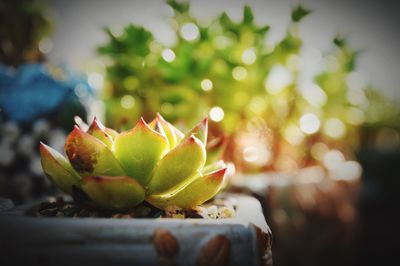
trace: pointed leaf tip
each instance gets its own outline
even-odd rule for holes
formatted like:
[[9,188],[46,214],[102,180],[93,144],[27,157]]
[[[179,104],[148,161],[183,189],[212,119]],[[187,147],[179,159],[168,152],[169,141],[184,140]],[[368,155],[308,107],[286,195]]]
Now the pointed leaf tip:
[[244,7],[243,18],[244,23],[249,24],[253,22],[254,18],[254,17],[251,7],[248,5],[247,5]]
[[189,139],[188,137],[188,142],[195,142],[196,140],[195,136],[193,134],[191,135],[190,135]]
[[88,130],[88,131],[96,129],[105,130],[105,126],[101,123],[102,122],[98,120],[96,116],[93,119],[93,120]]
[[161,120],[164,121],[166,121],[162,115],[158,112],[157,111],[156,117]]
[[208,126],[208,116],[205,117],[201,120],[200,125],[204,127]]
[[152,123],[159,126],[163,129],[164,134],[168,141],[170,149],[174,148],[180,141],[182,138],[182,133],[170,123],[164,119],[160,113],[157,113],[156,118],[150,123]]
[[149,127],[147,123],[145,121],[143,117],[141,116],[137,124],[139,126],[144,126],[147,127],[145,126]]
[[225,174],[227,170],[227,168],[222,168],[220,169],[215,171],[211,173],[204,177],[207,179],[214,182],[222,183],[223,179],[225,178]]
[[183,142],[187,139],[192,135],[193,135],[197,138],[202,142],[205,147],[207,142],[208,128],[208,117],[206,117],[201,121],[187,133],[185,138],[181,141]]
[[95,117],[94,118],[87,132],[87,133],[101,141],[104,144],[110,149],[112,148],[113,141],[113,137],[108,133],[105,126]]

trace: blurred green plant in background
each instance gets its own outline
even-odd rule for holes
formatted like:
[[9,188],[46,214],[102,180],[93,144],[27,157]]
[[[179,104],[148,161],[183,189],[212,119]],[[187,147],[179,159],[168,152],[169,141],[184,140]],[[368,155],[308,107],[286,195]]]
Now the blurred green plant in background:
[[[299,24],[311,12],[300,5],[292,9],[291,22],[284,38],[275,45],[267,44],[269,25],[256,25],[250,6],[244,6],[242,21],[233,21],[225,12],[206,24],[191,16],[189,3],[183,3],[172,0],[167,2],[174,12],[170,22],[176,33],[176,43],[170,47],[166,47],[155,39],[152,34],[141,26],[128,25],[120,31],[105,29],[110,39],[97,50],[104,57],[106,65],[106,80],[102,94],[106,105],[106,120],[108,125],[120,129],[128,128],[138,120],[142,114],[148,120],[158,112],[178,126],[188,128],[207,113],[210,118],[210,139],[209,148],[214,145],[218,151],[227,145],[224,155],[226,160],[233,161],[240,171],[289,170],[324,162],[324,156],[332,151],[338,161],[345,157],[351,158],[359,145],[360,128],[367,124],[374,124],[386,117],[399,112],[379,92],[359,82],[359,75],[355,70],[358,51],[353,51],[344,38],[334,38],[332,52],[325,57],[326,68],[315,77],[314,83],[300,86],[298,80],[301,72],[300,59],[302,40],[299,35]],[[225,141],[216,139],[211,136],[225,135]]]

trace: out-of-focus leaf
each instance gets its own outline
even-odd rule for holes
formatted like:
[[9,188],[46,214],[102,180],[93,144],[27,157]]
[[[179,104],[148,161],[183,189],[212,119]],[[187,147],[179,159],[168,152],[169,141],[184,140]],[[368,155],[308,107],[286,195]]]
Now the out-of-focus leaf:
[[225,136],[221,136],[221,137],[214,138],[208,140],[206,148],[207,154],[207,159],[206,164],[209,164],[221,159],[223,154],[224,153],[227,146],[227,140]]
[[188,11],[189,9],[189,3],[185,2],[179,2],[175,0],[168,0],[167,2],[169,6],[179,13],[183,13]]
[[306,9],[301,5],[297,5],[299,6],[295,7],[293,11],[291,16],[293,21],[295,22],[299,22],[306,16],[311,13],[311,10]]
[[339,47],[342,47],[346,45],[347,41],[346,39],[338,35],[338,36],[335,37],[333,41],[334,44]]
[[225,27],[227,28],[231,28],[233,26],[233,22],[232,21],[226,13],[224,13],[226,12],[222,13],[219,19],[220,23]]
[[266,33],[270,30],[270,26],[266,25],[268,26],[265,26],[261,27],[255,31],[261,35],[265,35],[265,33]]
[[252,10],[250,6],[246,5],[244,8],[243,17],[243,22],[246,24],[251,24],[253,22],[254,18],[254,16]]

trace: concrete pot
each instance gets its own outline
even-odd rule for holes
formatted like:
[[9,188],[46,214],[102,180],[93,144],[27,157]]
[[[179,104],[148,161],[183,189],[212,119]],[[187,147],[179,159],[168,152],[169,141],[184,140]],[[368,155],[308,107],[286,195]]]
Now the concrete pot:
[[271,240],[271,232],[265,221],[260,204],[256,199],[248,196],[229,194],[237,199],[236,217],[227,219],[169,219],[165,218],[149,219],[76,218],[59,218],[37,217],[26,215],[31,208],[37,208],[37,204],[12,207],[4,201],[0,210],[0,255],[3,265],[133,265],[272,265]]

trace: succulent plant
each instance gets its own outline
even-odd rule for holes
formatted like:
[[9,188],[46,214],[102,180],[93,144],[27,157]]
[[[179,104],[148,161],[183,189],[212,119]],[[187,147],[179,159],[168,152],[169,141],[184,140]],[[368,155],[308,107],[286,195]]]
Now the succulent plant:
[[172,206],[188,209],[201,204],[213,197],[224,185],[225,173],[226,169],[222,161],[205,166],[206,156],[205,144],[207,140],[208,122],[207,117],[185,135],[157,113],[157,118],[147,124],[142,117],[133,129],[119,133],[104,126],[95,118],[86,132],[76,125],[67,138],[64,148],[67,158],[52,148],[42,143],[40,145],[43,171],[64,192],[70,194],[77,188],[82,190],[94,204],[103,208],[115,210],[126,210],[132,208],[145,201],[161,209]]

